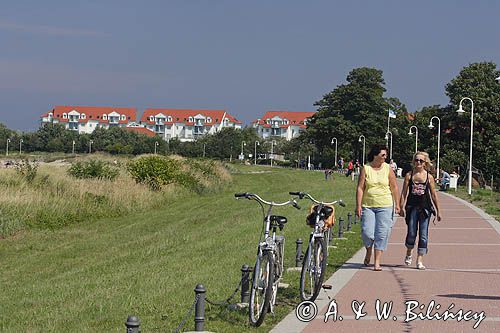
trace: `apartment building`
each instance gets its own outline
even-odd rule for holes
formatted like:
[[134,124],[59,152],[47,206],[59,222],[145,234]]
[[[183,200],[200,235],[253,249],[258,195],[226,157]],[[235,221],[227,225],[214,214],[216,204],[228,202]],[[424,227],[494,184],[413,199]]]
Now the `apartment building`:
[[241,129],[242,123],[224,110],[205,110],[183,109],[146,109],[141,118],[141,125],[155,132],[165,140],[173,138],[177,138],[181,141],[193,141],[202,135],[215,133],[226,127]]
[[280,111],[267,111],[263,117],[253,122],[252,125],[256,130],[258,135],[263,139],[272,138],[285,138],[287,141],[299,136],[302,131],[305,130],[309,118],[313,116],[315,112],[302,112]]
[[124,127],[136,121],[137,111],[135,108],[105,107],[73,106],[55,106],[52,110],[46,113],[41,116],[41,123],[57,123],[64,124],[67,129],[76,131],[79,133],[92,133],[97,127],[108,128],[115,126]]

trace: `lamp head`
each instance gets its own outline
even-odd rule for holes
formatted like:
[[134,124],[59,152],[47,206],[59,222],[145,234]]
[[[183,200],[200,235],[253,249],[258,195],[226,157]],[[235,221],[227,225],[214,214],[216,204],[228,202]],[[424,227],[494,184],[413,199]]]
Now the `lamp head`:
[[362,142],[361,137],[359,137],[358,142]]
[[463,109],[461,104],[460,103],[459,108],[456,112],[459,114],[462,114],[466,112],[463,110]]
[[500,84],[500,76],[495,79],[497,82],[498,83]]
[[414,134],[411,132],[411,128],[410,131],[407,133],[410,135]]
[[434,127],[432,123],[433,122],[431,122],[428,127],[429,129],[433,129]]
[[388,134],[386,132],[385,136],[385,140],[388,140]]

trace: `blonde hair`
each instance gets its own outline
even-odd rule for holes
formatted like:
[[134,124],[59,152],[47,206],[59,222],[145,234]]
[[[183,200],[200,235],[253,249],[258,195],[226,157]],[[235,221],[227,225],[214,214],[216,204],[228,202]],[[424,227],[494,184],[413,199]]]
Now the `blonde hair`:
[[429,155],[428,153],[421,151],[417,151],[413,156],[413,162],[412,160],[413,164],[415,159],[416,159],[417,155],[421,155],[424,156],[425,163],[424,164],[424,169],[427,171],[431,171],[432,164],[430,160]]

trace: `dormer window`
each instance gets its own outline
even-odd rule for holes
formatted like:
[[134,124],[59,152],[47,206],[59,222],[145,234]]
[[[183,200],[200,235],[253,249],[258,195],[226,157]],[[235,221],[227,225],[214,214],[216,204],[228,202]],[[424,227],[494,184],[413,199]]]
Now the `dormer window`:
[[207,117],[207,122],[210,123],[212,122],[212,119],[209,117]]
[[105,114],[103,114],[102,117],[103,120],[107,120],[107,115]]
[[193,122],[193,117],[189,117],[189,122]]
[[172,117],[170,116],[168,116],[167,119],[168,122],[171,122],[172,121]]
[[80,116],[81,119],[86,119],[86,116],[83,112]]
[[150,121],[154,121],[154,117],[152,116],[150,116],[149,119]]
[[65,113],[63,113],[63,119],[67,119],[67,114]]
[[121,119],[122,121],[126,120],[126,116],[125,115],[121,115]]

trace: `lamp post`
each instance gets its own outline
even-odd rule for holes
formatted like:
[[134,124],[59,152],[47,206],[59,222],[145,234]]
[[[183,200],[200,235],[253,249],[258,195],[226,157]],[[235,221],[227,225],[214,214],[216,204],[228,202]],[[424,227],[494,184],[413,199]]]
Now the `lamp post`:
[[73,140],[72,143],[72,153],[74,156],[75,152],[75,140]]
[[158,141],[155,141],[154,146],[154,152],[155,156],[157,153],[157,146],[159,145]]
[[362,141],[361,139],[363,138],[363,151],[362,164],[364,167],[365,163],[365,147],[366,139],[364,135],[360,135],[358,141],[359,142],[361,142]]
[[271,154],[270,159],[271,167],[273,166],[273,162],[274,153],[273,149],[275,144],[276,146],[276,142],[277,141],[273,140],[271,142]]
[[94,140],[90,140],[89,143],[89,155],[91,153],[93,141]]
[[12,141],[9,139],[7,139],[6,144],[6,156],[8,156],[9,150],[9,143]]
[[390,146],[389,155],[389,159],[392,159],[392,152],[393,148],[392,150],[393,144],[393,136],[391,131],[387,131],[385,135],[385,140],[388,141],[389,139],[389,134],[390,136],[390,144],[389,148]]
[[21,138],[19,142],[19,153],[21,156],[22,152],[22,147],[23,139]]
[[433,116],[430,120],[429,126],[427,126],[431,129],[433,129],[434,128],[433,123],[433,119],[437,119],[438,121],[438,133],[437,146],[438,144],[437,153],[437,168],[436,172],[437,176],[438,179],[440,175],[439,170],[440,172],[440,131],[441,133],[440,126],[440,118],[436,116]]
[[260,145],[259,141],[255,141],[254,146],[254,162],[255,160],[254,164],[257,165],[257,148],[258,144],[260,147]]
[[334,137],[333,139],[332,137],[331,143],[332,145],[335,139],[335,164],[334,164],[336,168],[337,164],[337,144],[338,142],[336,137]]
[[469,165],[469,169],[468,190],[468,194],[471,195],[472,191],[471,192],[472,182],[472,161],[473,129],[473,125],[474,107],[474,103],[472,99],[468,97],[465,97],[460,100],[459,106],[459,110],[458,108],[457,113],[461,114],[465,113],[465,112],[462,107],[462,103],[465,99],[471,102],[471,115],[470,136],[470,148]]
[[415,154],[418,150],[418,128],[414,125],[412,125],[409,130],[408,134],[411,135],[413,134],[412,131],[413,128],[415,128]]
[[205,158],[206,154],[206,143],[204,143],[203,146],[203,158]]
[[246,142],[244,141],[242,141],[241,146],[241,154],[240,156],[242,160],[246,159],[244,157],[244,146],[246,146]]

